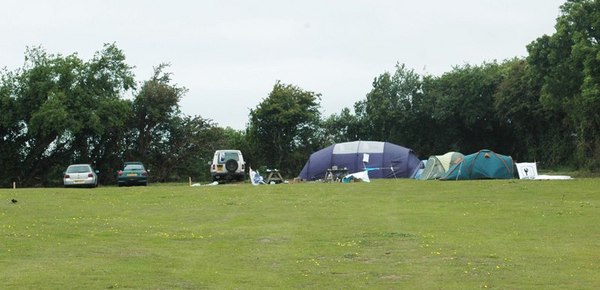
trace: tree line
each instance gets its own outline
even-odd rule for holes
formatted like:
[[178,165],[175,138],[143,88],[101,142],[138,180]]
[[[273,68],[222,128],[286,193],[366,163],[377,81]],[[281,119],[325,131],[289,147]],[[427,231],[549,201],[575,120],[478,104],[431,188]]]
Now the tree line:
[[65,56],[49,54],[41,47],[27,48],[23,67],[13,71],[3,69],[0,74],[0,185],[7,186],[14,181],[24,186],[52,186],[61,184],[63,171],[70,163],[92,163],[100,172],[100,184],[116,183],[116,172],[123,161],[140,160],[151,169],[151,182],[187,181],[188,176],[200,180],[209,180],[208,164],[215,149],[237,148],[242,150],[248,163],[255,168],[278,168],[288,177],[296,176],[311,153],[334,143],[358,140],[388,141],[413,149],[421,157],[453,151],[471,153],[483,148],[510,155],[517,161],[538,161],[543,166],[563,166],[594,171],[600,169],[600,60],[598,21],[600,17],[600,0],[571,0],[563,4],[553,34],[541,36],[527,46],[528,55],[521,58],[458,66],[440,76],[420,75],[398,62],[393,72],[385,72],[373,79],[372,88],[363,99],[331,116],[322,116],[320,112],[321,94],[277,81],[268,95],[250,112],[246,129],[241,131],[220,127],[211,120],[196,116],[187,116],[180,111],[179,102],[187,92],[186,88],[171,83],[168,63],[157,65],[150,79],[139,83],[135,81],[131,66],[126,63],[125,54],[114,44],[107,44],[87,62],[74,54]]

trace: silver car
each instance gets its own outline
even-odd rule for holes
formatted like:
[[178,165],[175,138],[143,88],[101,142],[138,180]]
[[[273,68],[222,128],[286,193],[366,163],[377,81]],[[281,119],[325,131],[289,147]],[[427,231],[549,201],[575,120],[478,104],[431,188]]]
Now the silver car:
[[90,164],[73,164],[68,167],[65,172],[63,178],[65,188],[66,187],[82,186],[83,187],[97,187],[98,183],[98,179],[97,175],[98,171],[93,170]]

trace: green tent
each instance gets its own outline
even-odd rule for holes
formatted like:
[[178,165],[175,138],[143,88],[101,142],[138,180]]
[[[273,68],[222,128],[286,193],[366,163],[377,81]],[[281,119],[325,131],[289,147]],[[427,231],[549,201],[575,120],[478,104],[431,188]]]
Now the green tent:
[[438,179],[444,175],[452,165],[460,162],[464,157],[464,155],[458,152],[449,152],[442,155],[436,155],[430,156],[426,163],[426,165],[418,179],[421,180],[427,180]]
[[476,153],[465,156],[462,161],[452,166],[440,179],[443,180],[458,180],[481,179],[510,179],[514,177],[514,165],[512,157],[498,154],[490,150],[484,149]]

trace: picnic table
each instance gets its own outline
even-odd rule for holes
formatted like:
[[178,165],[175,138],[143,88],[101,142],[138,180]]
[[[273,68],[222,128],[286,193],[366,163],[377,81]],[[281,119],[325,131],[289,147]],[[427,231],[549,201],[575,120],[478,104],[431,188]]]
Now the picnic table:
[[271,184],[271,182],[278,184],[278,183],[282,183],[284,180],[279,172],[279,170],[277,169],[267,169],[268,175],[266,179],[266,183],[269,184]]

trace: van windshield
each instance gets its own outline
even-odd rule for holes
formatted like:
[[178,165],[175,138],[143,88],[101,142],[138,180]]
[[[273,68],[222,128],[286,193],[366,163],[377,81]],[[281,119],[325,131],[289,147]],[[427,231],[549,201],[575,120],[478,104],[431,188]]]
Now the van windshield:
[[238,161],[239,161],[239,158],[238,153],[234,152],[221,152],[219,155],[218,163],[221,164],[225,163],[227,161],[232,159]]

